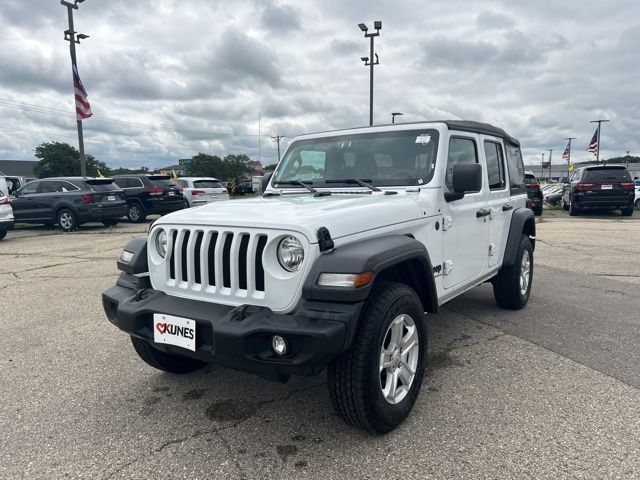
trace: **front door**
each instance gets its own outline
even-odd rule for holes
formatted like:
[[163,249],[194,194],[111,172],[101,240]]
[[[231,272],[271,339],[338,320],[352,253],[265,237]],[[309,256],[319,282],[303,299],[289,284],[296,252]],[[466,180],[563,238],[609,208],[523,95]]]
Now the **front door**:
[[[443,284],[445,289],[451,288],[464,283],[483,274],[487,269],[488,243],[488,230],[489,212],[486,204],[487,198],[487,181],[483,179],[481,191],[466,193],[462,199],[444,203],[443,212]],[[463,133],[452,134],[450,138],[444,189],[453,191],[453,167],[458,164],[481,163],[479,152],[479,137],[473,134]]]
[[23,220],[33,220],[35,217],[36,208],[35,206],[38,195],[37,192],[40,182],[34,181],[27,184],[19,190],[18,195],[11,200],[11,204],[16,222],[19,222]]

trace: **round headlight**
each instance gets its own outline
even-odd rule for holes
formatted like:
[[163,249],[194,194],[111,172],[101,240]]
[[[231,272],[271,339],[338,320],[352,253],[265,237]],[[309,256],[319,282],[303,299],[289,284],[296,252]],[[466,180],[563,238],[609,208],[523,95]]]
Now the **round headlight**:
[[300,241],[296,238],[292,236],[287,236],[281,240],[278,246],[277,254],[280,265],[287,271],[292,272],[298,271],[304,259],[304,249]]
[[164,258],[166,254],[168,239],[167,234],[165,230],[160,230],[156,236],[155,241],[156,249],[160,256]]

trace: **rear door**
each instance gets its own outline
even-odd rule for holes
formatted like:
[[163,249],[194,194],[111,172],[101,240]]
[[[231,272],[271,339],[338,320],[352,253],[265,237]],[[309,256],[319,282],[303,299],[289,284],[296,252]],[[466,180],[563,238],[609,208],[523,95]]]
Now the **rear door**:
[[482,135],[481,137],[486,168],[485,175],[488,186],[488,207],[490,211],[488,238],[488,266],[493,267],[499,264],[505,248],[513,207],[510,203],[510,194],[507,181],[505,156],[503,144],[501,139]]

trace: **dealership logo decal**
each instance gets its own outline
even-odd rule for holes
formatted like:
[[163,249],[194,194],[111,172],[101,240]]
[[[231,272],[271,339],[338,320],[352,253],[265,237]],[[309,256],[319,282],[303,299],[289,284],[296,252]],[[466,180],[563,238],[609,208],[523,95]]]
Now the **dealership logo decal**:
[[172,335],[179,336],[183,337],[187,339],[194,339],[194,328],[182,327],[178,326],[168,323],[157,323],[156,328],[161,335],[166,333]]

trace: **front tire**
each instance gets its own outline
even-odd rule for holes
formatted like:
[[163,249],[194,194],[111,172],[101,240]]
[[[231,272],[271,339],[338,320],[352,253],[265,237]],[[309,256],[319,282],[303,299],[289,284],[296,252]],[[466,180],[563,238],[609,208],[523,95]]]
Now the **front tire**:
[[633,214],[633,207],[629,207],[627,208],[621,208],[621,212],[623,216],[632,216]]
[[415,292],[407,285],[395,283],[380,283],[375,286],[363,311],[351,347],[328,366],[328,385],[331,402],[334,409],[348,424],[376,433],[387,433],[402,423],[412,410],[420,390],[424,374],[427,345],[426,319],[423,307]]
[[579,209],[575,204],[571,198],[570,197],[569,210],[569,215],[572,216],[577,216],[579,211]]
[[6,229],[0,229],[0,240],[4,239],[6,237],[8,230]]
[[506,309],[515,310],[523,308],[529,300],[533,277],[533,248],[530,240],[527,235],[522,235],[516,260],[514,265],[510,266],[503,266],[496,277],[492,281],[495,300],[499,306]]
[[78,224],[77,223],[77,219],[75,215],[71,210],[67,209],[62,209],[58,214],[57,218],[57,222],[61,229],[66,232],[69,232],[77,229]]
[[131,341],[136,352],[143,361],[149,365],[159,370],[179,374],[189,373],[203,367],[205,363],[188,357],[164,352],[154,348],[150,342],[131,335]]

